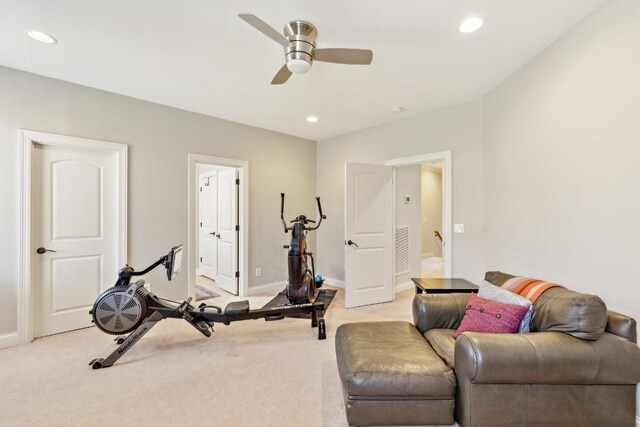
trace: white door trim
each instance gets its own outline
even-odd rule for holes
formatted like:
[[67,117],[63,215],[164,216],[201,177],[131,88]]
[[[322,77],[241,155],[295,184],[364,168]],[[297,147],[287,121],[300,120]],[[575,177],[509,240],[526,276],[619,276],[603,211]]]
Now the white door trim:
[[128,146],[123,144],[24,130],[19,130],[20,157],[19,202],[19,215],[20,221],[18,241],[19,245],[19,269],[17,303],[17,343],[27,343],[33,341],[33,332],[34,314],[33,310],[32,257],[34,255],[31,230],[32,226],[32,156],[35,143],[54,147],[99,152],[111,152],[117,154],[117,168],[116,173],[118,180],[116,192],[117,196],[117,210],[116,214],[118,226],[117,247],[118,253],[116,258],[119,265],[125,265],[127,258],[127,234]]
[[[445,262],[444,269],[444,273],[445,277],[452,277],[452,252],[453,246],[452,231],[452,151],[444,151],[441,152],[394,159],[385,161],[385,165],[397,167],[414,165],[442,161],[444,162],[443,175],[443,234],[445,245],[443,249]],[[395,193],[394,195],[394,205],[395,203]],[[395,180],[395,172],[394,174],[394,182]],[[395,191],[395,183],[394,185],[394,193]],[[395,213],[395,205],[394,207],[394,215]]]
[[238,242],[239,254],[238,260],[240,274],[238,286],[238,296],[243,297],[248,296],[249,248],[248,234],[249,230],[249,161],[222,158],[200,154],[188,153],[188,250],[187,254],[188,270],[188,296],[195,297],[195,282],[197,230],[198,215],[196,204],[198,183],[197,164],[204,164],[233,167],[238,169],[240,182],[239,187],[239,218],[240,226]]

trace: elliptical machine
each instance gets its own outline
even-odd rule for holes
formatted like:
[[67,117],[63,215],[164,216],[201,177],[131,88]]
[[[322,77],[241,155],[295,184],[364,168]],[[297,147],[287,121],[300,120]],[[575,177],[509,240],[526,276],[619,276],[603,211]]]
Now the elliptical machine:
[[[284,218],[284,204],[285,194],[281,192],[281,218],[285,233],[292,232],[291,241],[289,245],[282,246],[288,250],[288,281],[286,287],[286,295],[290,302],[294,304],[307,303],[313,300],[316,295],[315,267],[312,253],[306,250],[306,236],[309,231],[317,230],[326,216],[323,215],[320,198],[316,197],[317,204],[319,215],[317,225],[311,227],[307,225],[311,223],[316,223],[316,221],[309,219],[304,215],[300,215],[290,221],[293,225],[289,227]],[[311,269],[309,269],[308,259],[311,259]]]

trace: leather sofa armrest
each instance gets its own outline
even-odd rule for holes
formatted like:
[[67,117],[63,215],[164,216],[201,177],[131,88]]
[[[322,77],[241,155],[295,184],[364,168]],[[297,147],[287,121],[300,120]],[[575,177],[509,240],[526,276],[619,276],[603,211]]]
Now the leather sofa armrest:
[[607,332],[597,341],[582,340],[560,332],[549,332],[510,334],[491,334],[466,332],[457,338],[455,346],[455,371],[459,383],[464,382],[492,384],[635,384],[640,382],[640,348],[635,344]]
[[418,294],[414,297],[413,304],[413,314],[414,324],[422,335],[429,329],[457,329],[464,314],[469,296],[469,294],[463,293],[454,293],[450,294]]
[[636,320],[623,314],[608,310],[607,313],[607,324],[604,331],[611,333],[635,343],[637,342],[636,329]]

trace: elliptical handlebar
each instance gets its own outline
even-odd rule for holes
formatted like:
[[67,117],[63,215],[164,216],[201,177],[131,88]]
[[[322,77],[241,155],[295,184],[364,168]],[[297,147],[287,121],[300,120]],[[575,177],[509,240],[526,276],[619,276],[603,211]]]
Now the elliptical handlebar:
[[[305,229],[310,231],[317,230],[320,226],[323,219],[326,219],[326,215],[323,214],[320,199],[320,197],[316,197],[317,205],[319,213],[319,219],[316,226],[312,227],[306,227]],[[281,209],[280,216],[283,226],[285,233],[292,229],[292,227],[288,227],[285,219],[284,218],[284,202],[285,194],[281,192]],[[315,220],[308,219],[303,215],[301,215],[290,221],[293,223],[298,222],[302,216],[304,219],[304,224],[311,223],[316,223]]]
[[283,193],[281,193],[281,210],[280,215],[283,225],[285,234],[286,233],[288,232],[290,228],[288,227],[286,222],[284,218],[284,202],[285,194]]
[[319,228],[323,219],[326,219],[326,215],[323,215],[322,208],[320,200],[320,197],[316,197],[317,205],[319,213],[319,219],[317,225],[314,227],[310,227],[309,230],[315,230]]

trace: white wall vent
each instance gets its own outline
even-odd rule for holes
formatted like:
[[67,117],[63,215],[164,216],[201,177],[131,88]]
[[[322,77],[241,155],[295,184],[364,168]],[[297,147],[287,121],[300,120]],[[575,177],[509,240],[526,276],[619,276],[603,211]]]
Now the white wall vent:
[[410,251],[409,244],[409,240],[410,234],[408,225],[404,226],[396,226],[394,236],[395,262],[395,274],[396,276],[410,273],[409,256]]

